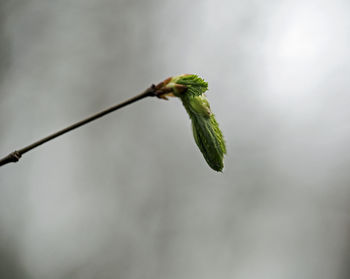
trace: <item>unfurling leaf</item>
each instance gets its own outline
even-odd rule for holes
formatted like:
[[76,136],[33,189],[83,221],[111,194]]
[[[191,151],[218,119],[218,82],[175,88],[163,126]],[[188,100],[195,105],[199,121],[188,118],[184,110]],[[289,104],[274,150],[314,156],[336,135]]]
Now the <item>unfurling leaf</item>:
[[208,88],[207,82],[195,75],[182,75],[174,77],[166,81],[165,88],[172,89],[172,94],[180,98],[192,122],[193,135],[196,143],[209,166],[216,171],[222,171],[224,164],[223,165],[224,154],[226,154],[226,148],[224,138],[213,113],[211,111],[209,103],[204,93]]

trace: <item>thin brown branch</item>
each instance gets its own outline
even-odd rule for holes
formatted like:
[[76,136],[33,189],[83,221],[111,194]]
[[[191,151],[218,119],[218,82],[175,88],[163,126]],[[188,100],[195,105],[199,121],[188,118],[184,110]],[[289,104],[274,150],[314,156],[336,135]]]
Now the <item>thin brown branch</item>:
[[158,86],[153,85],[140,94],[121,103],[113,106],[91,116],[73,124],[46,137],[43,138],[25,147],[15,151],[6,156],[0,160],[0,166],[13,162],[18,162],[22,155],[35,148],[51,140],[71,131],[108,114],[121,108],[131,104],[142,99],[146,97],[151,97],[156,96],[160,98],[165,98],[162,96],[166,93],[159,89],[162,87],[160,83]]

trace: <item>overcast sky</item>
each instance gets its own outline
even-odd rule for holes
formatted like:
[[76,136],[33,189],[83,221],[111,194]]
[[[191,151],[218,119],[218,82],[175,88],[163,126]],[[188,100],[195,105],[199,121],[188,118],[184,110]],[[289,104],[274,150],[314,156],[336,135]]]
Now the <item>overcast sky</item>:
[[0,2],[0,154],[6,154],[100,110],[131,97],[171,75],[194,72],[209,82],[208,98],[226,139],[228,152],[223,173],[216,173],[209,168],[194,142],[187,114],[178,100],[145,99],[25,154],[19,163],[0,168],[0,275],[4,278],[64,279],[68,278],[183,279],[229,278],[250,279],[344,279],[349,277],[350,241],[349,109],[350,35],[349,2],[344,0],[273,1],[201,0],[188,1],[84,0],[67,1],[11,0]]

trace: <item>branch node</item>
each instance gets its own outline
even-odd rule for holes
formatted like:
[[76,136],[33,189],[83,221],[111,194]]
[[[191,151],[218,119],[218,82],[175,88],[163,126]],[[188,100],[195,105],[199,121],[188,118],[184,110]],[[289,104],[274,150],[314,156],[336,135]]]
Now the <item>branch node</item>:
[[22,156],[20,152],[16,151],[15,151],[11,153],[5,157],[0,160],[0,166],[4,165],[8,163],[14,162],[18,162],[21,157]]
[[12,157],[14,163],[15,162],[19,161],[19,159],[20,159],[22,155],[17,151],[15,151],[9,155]]

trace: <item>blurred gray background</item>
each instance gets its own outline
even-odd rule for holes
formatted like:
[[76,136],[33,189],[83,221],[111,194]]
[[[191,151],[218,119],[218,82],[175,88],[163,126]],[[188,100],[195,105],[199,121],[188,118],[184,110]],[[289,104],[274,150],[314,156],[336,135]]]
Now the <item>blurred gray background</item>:
[[138,1],[134,0],[0,0],[0,154],[4,155],[102,109],[124,100],[169,76],[184,73],[197,73],[210,83],[207,95],[226,138],[228,152],[223,173],[216,173],[207,166],[193,140],[188,116],[178,100],[163,101],[149,98],[105,117],[26,154],[18,164],[6,165],[0,169],[0,278],[74,279],[147,278],[188,279],[205,278],[274,279],[341,279],[350,277],[350,177],[349,128],[350,20],[350,3],[346,0],[313,1],[163,0]]

